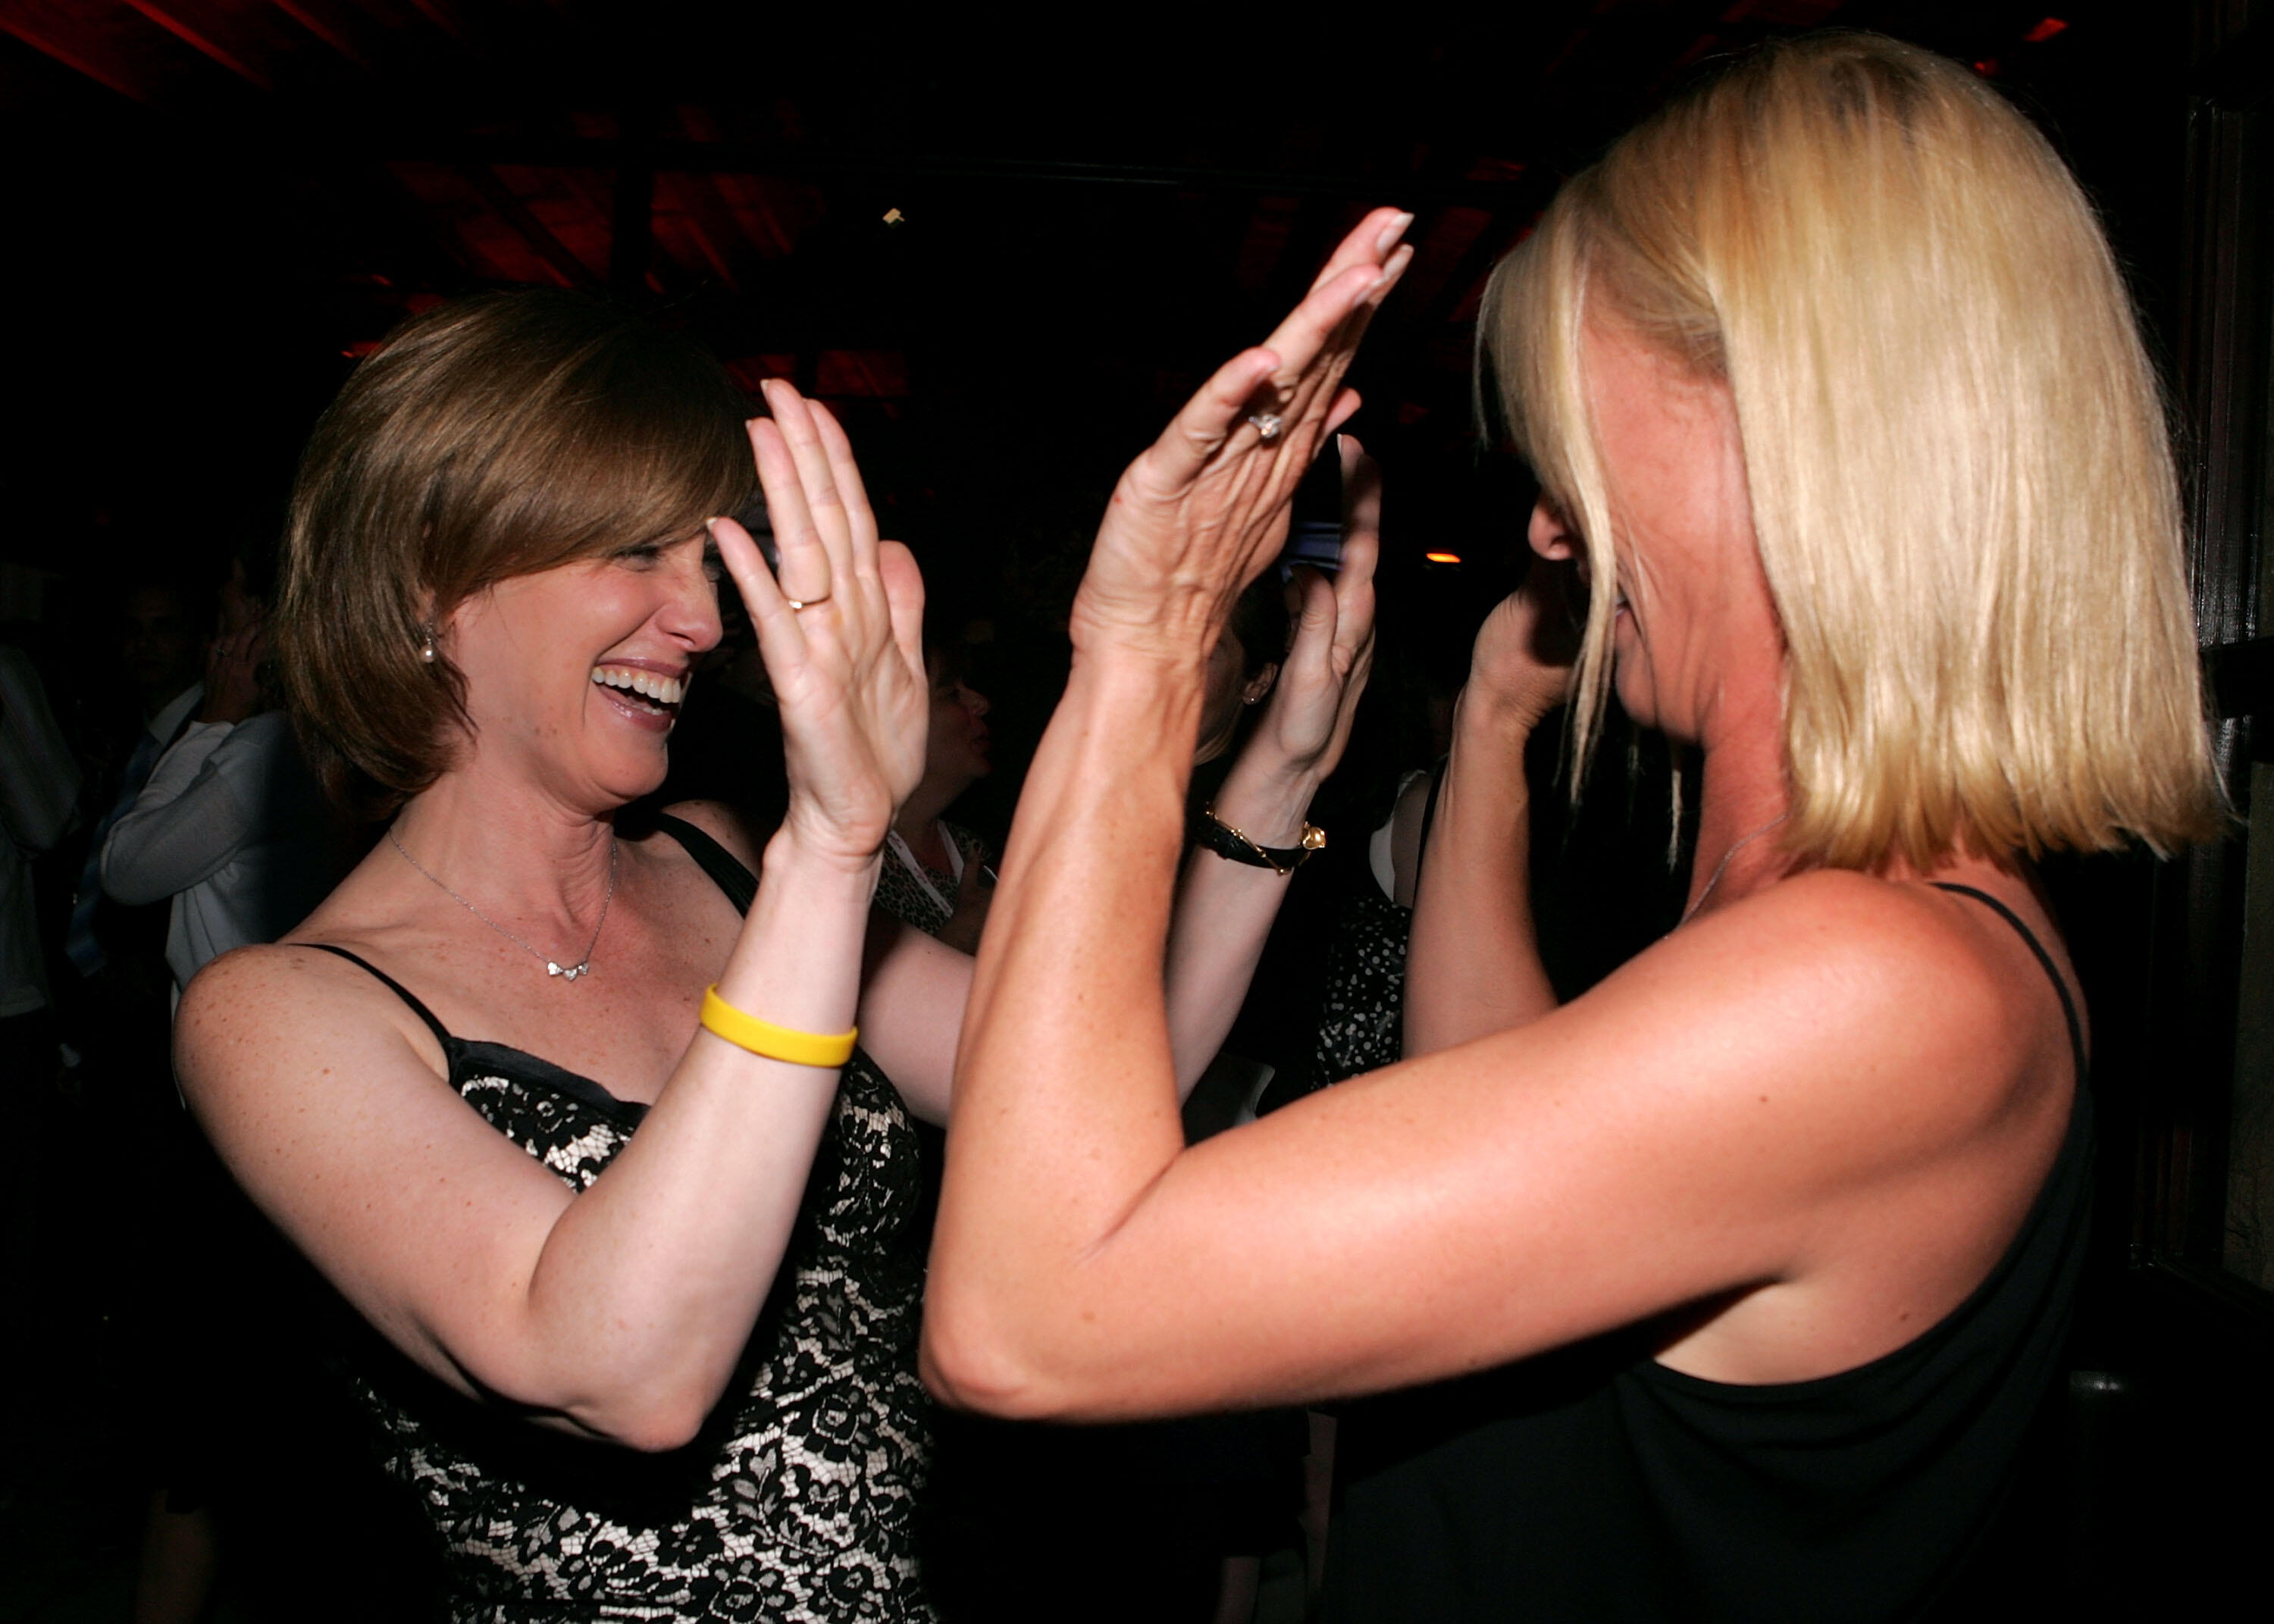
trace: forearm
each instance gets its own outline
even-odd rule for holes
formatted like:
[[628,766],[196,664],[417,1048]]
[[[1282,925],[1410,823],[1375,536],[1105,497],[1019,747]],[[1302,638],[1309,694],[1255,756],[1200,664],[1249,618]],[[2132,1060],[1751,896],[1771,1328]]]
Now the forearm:
[[[581,1427],[631,1443],[668,1446],[690,1434],[723,1391],[783,1259],[838,1086],[839,1071],[764,1058],[700,1028],[636,1135],[591,1189],[568,1204],[548,1234],[525,1292],[523,1343],[546,1366],[536,1380],[567,1399],[559,1407]],[[768,846],[757,900],[718,984],[726,1002],[777,1025],[809,1033],[840,1033],[853,1026],[862,936],[875,876],[800,859],[785,836]]]
[[927,1342],[963,1345],[962,1380],[982,1388],[1017,1388],[1033,1337],[1049,1335],[1050,1307],[1061,1284],[1183,1147],[1162,981],[1169,897],[1182,843],[1182,803],[1199,707],[1197,668],[1109,654],[1081,656],[1026,783],[973,989],[958,1064],[945,1195],[939,1214],[927,1305]]
[[1428,838],[1410,939],[1404,990],[1404,1053],[1409,1058],[1527,1023],[1555,1008],[1556,1000],[1539,954],[1529,888],[1530,806],[1523,762],[1530,726],[1464,693],[1457,712],[1454,743]]
[[[1180,1097],[1188,1094],[1219,1049],[1235,1021],[1292,877],[1196,849],[1186,863],[1171,924],[1165,975],[1168,1020]],[[1243,757],[1226,779],[1214,806],[1220,818],[1265,846],[1292,847],[1298,844],[1318,781],[1313,773]]]
[[253,817],[222,776],[211,770],[212,759],[232,732],[229,726],[193,727],[162,760],[132,807],[109,831],[101,857],[103,889],[116,900],[132,906],[162,901],[212,876],[229,862],[252,831]]

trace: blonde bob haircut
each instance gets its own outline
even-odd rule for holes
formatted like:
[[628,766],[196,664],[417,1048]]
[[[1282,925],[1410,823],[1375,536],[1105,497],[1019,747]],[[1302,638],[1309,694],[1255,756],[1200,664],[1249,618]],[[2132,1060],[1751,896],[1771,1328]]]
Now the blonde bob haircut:
[[1793,805],[1781,843],[1799,864],[1875,870],[1898,861],[1927,870],[1962,848],[1985,857],[2119,847],[2135,836],[2161,852],[2217,830],[2222,804],[2210,762],[2174,477],[2162,398],[2111,252],[2081,189],[2033,125],[1975,75],[1931,54],[1877,35],[1816,35],[1766,48],[1659,112],[1569,184],[1489,283],[1479,335],[1513,432],[1554,505],[1582,532],[1596,583],[1574,680],[1574,744],[1583,762],[1606,701],[1618,547],[1579,368],[1591,301],[1697,375],[1725,382],[1734,399],[1760,555],[1786,642],[1785,737]]
[[436,780],[469,721],[462,674],[443,652],[422,658],[430,636],[459,603],[504,579],[693,535],[711,515],[736,511],[756,484],[743,425],[749,403],[715,359],[694,343],[597,300],[559,289],[484,294],[440,306],[408,322],[359,366],[319,422],[303,457],[289,514],[277,621],[279,667],[299,733],[334,795],[365,816],[383,816]]

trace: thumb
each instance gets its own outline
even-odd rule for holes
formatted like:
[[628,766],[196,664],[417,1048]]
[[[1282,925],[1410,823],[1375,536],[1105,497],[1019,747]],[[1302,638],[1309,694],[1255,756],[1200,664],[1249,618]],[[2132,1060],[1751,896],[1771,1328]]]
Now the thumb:
[[1321,572],[1308,566],[1297,567],[1291,585],[1300,596],[1291,644],[1284,665],[1284,674],[1290,679],[1314,680],[1329,670],[1338,608],[1333,586]]

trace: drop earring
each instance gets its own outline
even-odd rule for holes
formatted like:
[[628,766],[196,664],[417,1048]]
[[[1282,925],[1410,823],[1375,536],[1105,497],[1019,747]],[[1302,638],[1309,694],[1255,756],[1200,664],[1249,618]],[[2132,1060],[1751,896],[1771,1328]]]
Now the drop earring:
[[437,658],[433,628],[430,626],[421,628],[423,641],[419,651],[419,658],[425,663],[432,665]]

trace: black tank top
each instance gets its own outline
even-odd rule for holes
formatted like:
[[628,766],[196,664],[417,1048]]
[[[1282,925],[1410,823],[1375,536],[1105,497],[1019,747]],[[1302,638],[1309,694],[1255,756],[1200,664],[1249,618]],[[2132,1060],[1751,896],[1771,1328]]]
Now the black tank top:
[[1898,1620],[1917,1616],[1951,1583],[2003,1500],[2023,1439],[2062,1357],[2089,1223],[2092,1131],[2082,1037],[2074,1004],[2044,947],[2010,908],[1972,887],[1943,885],[1992,907],[2020,933],[2052,981],[2067,1021],[2078,1079],[2065,1139],[2028,1216],[1999,1263],[1957,1309],[1911,1342],[1864,1365],[1818,1380],[1761,1387],[1713,1383],[1666,1368],[1651,1357],[1653,1327],[1635,1327],[1471,1377],[1366,1402],[1346,1413],[1337,1442],[1339,1500],[1329,1546],[1327,1618],[1339,1624],[1401,1620],[1767,1621]]

